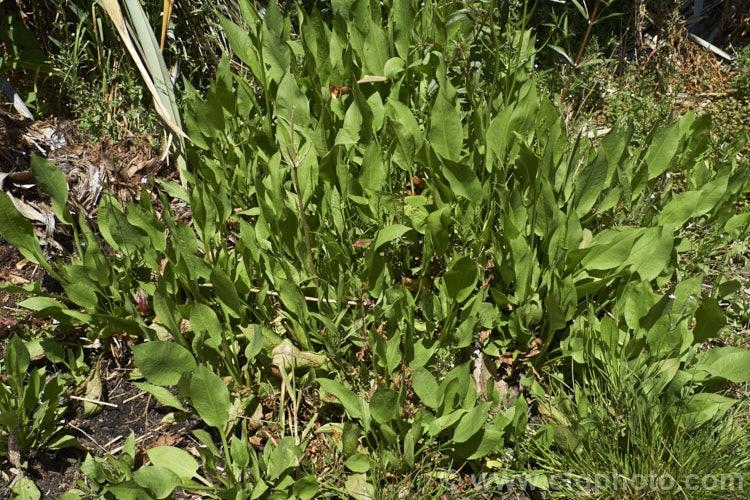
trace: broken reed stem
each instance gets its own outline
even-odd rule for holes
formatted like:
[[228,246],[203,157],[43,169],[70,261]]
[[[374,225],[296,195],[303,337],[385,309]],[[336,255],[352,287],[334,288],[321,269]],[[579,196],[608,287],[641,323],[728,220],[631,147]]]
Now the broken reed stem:
[[94,399],[72,395],[69,397],[72,399],[90,403],[102,406],[106,406],[114,408],[118,408],[119,405],[95,399]]
[[[317,302],[333,304],[338,304],[339,302],[335,299],[327,299],[315,297],[307,296],[303,296],[304,300],[310,302]],[[346,303],[347,306],[355,306],[359,304],[359,302],[354,300],[347,300]],[[279,297],[279,293],[274,291],[267,291],[266,295],[270,296]],[[257,288],[251,288],[249,291],[253,293],[259,293],[261,289]]]
[[293,178],[298,200],[300,214],[303,225],[303,229],[311,274],[312,274],[316,289],[316,294],[320,296],[320,289],[314,265],[313,256],[310,242],[308,226],[303,206],[302,194],[300,188],[298,177],[298,164],[303,162],[310,150],[310,146],[300,162],[297,161],[294,147],[294,123],[296,106],[292,106],[290,141],[291,141],[290,154],[290,162],[292,166]]

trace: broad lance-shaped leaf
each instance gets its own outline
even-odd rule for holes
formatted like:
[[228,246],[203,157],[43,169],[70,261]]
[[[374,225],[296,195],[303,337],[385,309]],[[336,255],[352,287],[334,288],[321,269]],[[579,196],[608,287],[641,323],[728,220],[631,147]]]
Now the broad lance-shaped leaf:
[[150,394],[163,405],[175,408],[181,411],[187,411],[180,402],[178,398],[168,390],[166,388],[143,382],[134,382],[134,385],[139,389]]
[[633,248],[636,238],[642,234],[642,228],[622,227],[604,230],[595,237],[589,246],[590,250],[582,260],[580,265],[587,270],[603,270],[620,268],[629,256]]
[[695,315],[696,320],[696,324],[693,332],[694,342],[700,343],[716,336],[726,324],[726,318],[716,299],[711,296],[703,300]]
[[432,146],[436,153],[444,158],[456,161],[460,158],[463,139],[463,132],[459,112],[448,100],[442,92],[438,92],[435,103],[432,110],[430,121],[430,133],[429,138]]
[[26,373],[30,363],[30,356],[29,352],[20,336],[14,335],[6,344],[4,354],[4,362],[6,370],[6,375],[14,390],[19,395],[23,393],[24,381],[26,377]]
[[262,36],[262,44],[263,64],[267,69],[267,75],[269,79],[277,82],[281,82],[282,78],[291,76],[290,71],[290,66],[291,60],[289,47],[268,27],[268,23],[264,22],[261,30]]
[[389,422],[398,418],[401,412],[398,403],[398,394],[392,389],[382,386],[378,386],[369,403],[370,412],[374,420],[384,424]]
[[33,481],[33,480],[21,473],[19,474],[18,480],[11,491],[16,495],[12,498],[20,500],[35,500],[41,498],[41,493]]
[[[307,99],[300,89],[293,75],[290,73],[284,76],[279,85],[276,96],[275,106],[276,116],[281,118],[287,124],[291,123],[292,111],[294,107],[294,117],[295,129],[304,131],[311,125],[310,118],[309,104]],[[295,137],[296,149],[299,145],[299,137]]]
[[294,436],[286,436],[279,441],[273,448],[268,459],[267,476],[269,480],[276,480],[285,470],[299,466],[302,454],[302,450],[295,442]]
[[287,310],[294,314],[303,323],[308,314],[306,302],[304,296],[297,285],[290,280],[277,278],[276,282],[281,300]]
[[481,202],[483,195],[482,186],[472,168],[466,164],[445,160],[442,172],[448,181],[453,192],[465,198],[477,202]]
[[197,365],[195,360],[187,349],[173,342],[161,341],[152,341],[137,345],[132,348],[136,365],[147,380],[156,385],[164,386],[177,384],[183,373],[195,370]]
[[369,73],[375,75],[382,75],[386,61],[390,58],[389,50],[390,44],[381,27],[372,21],[369,30],[365,39],[363,48],[364,54],[363,60]]
[[64,175],[57,166],[45,159],[32,154],[31,163],[31,171],[35,179],[41,188],[50,195],[55,214],[59,220],[66,224],[73,225],[73,219],[67,207],[68,191],[67,181]]
[[[416,152],[424,141],[416,119],[409,108],[404,104],[394,100],[389,100],[386,106],[386,113],[395,130],[396,136],[407,161],[411,162],[414,158]],[[402,164],[401,168],[406,168]]]
[[174,300],[171,294],[168,293],[165,280],[160,280],[153,295],[153,306],[157,317],[170,333],[177,337],[181,334],[180,326],[182,318]]
[[248,66],[255,77],[265,88],[265,73],[262,69],[256,48],[250,35],[242,28],[220,14],[217,14],[225,35],[230,46],[239,59]]
[[694,216],[696,207],[700,201],[701,195],[700,191],[687,191],[675,196],[663,209],[659,216],[659,225],[666,225],[670,224],[676,227],[682,226],[686,221]]
[[655,133],[646,153],[644,160],[648,169],[648,180],[653,179],[659,176],[668,168],[669,168],[678,148],[680,135],[678,121],[673,123]]
[[443,278],[448,295],[452,299],[458,302],[462,302],[468,298],[474,289],[479,275],[479,271],[475,262],[466,256],[453,261],[450,268],[445,274]]
[[412,383],[414,391],[423,403],[433,410],[437,409],[441,402],[439,398],[439,386],[432,374],[423,367],[420,366],[415,369],[412,378]]
[[382,154],[380,149],[375,141],[371,141],[365,151],[362,162],[362,168],[359,177],[359,182],[363,188],[377,191],[381,189],[385,183],[387,176],[387,167],[383,160]]
[[659,276],[669,263],[672,253],[674,238],[673,229],[669,226],[665,227],[655,227],[646,229],[643,235],[638,239],[634,245],[631,253],[625,264],[632,266],[633,270],[645,281],[650,281]]
[[200,303],[195,303],[192,308],[190,314],[190,321],[191,329],[196,333],[206,332],[208,338],[204,341],[209,346],[215,348],[220,345],[223,335],[224,330],[218,319],[216,313],[207,305]]
[[367,475],[363,474],[350,474],[345,483],[345,488],[347,493],[356,500],[370,500],[375,498],[375,489],[373,485],[367,482]]
[[607,178],[608,166],[604,152],[602,150],[592,162],[582,168],[581,172],[574,178],[575,192],[574,204],[578,217],[584,217],[590,211],[597,199],[601,194]]
[[409,48],[410,36],[412,32],[412,26],[414,19],[414,13],[411,0],[394,0],[391,8],[389,12],[389,25],[396,51],[401,58],[405,60],[409,58]]
[[411,228],[400,224],[392,224],[394,225],[387,226],[379,230],[376,234],[369,248],[373,252],[379,249],[384,244],[399,238]]
[[701,216],[712,210],[721,200],[727,189],[729,174],[726,172],[707,184],[699,191],[688,191],[681,193],[673,198],[664,208],[659,217],[659,225],[672,224],[677,227],[683,225],[688,219]]
[[[171,470],[160,466],[149,465],[140,468],[133,473],[133,480],[139,485],[154,493],[155,498],[167,498],[181,482],[179,476]],[[124,495],[115,495],[120,498],[128,498]]]
[[[485,139],[487,147],[494,154],[497,159],[504,161],[509,142],[509,129],[510,121],[513,111],[513,107],[505,107],[490,123],[487,129]],[[486,169],[490,170],[489,164]]]
[[217,267],[212,270],[210,279],[217,297],[227,313],[233,317],[239,318],[242,304],[234,284],[224,271]]
[[205,367],[201,366],[196,371],[191,378],[190,389],[190,400],[193,406],[206,424],[221,430],[225,426],[229,419],[229,413],[231,406],[229,394],[227,387],[223,380],[218,376]]
[[184,481],[190,480],[193,477],[200,467],[197,461],[186,451],[182,449],[170,446],[158,446],[147,450],[147,455],[153,464],[159,466],[169,469],[180,477]]
[[362,405],[367,405],[367,403],[359,398],[349,389],[345,387],[338,381],[324,378],[318,378],[317,380],[322,390],[327,393],[334,396],[341,403],[352,418],[358,419],[362,418]]
[[686,397],[670,409],[676,418],[680,427],[684,428],[688,430],[695,429],[708,422],[722,417],[737,401],[728,397],[713,393],[699,393]]
[[700,370],[704,370],[715,376],[723,378],[735,383],[744,383],[750,381],[750,350],[730,346],[724,347],[714,348],[696,355],[694,368]]
[[462,443],[468,440],[477,432],[481,429],[487,419],[490,403],[488,402],[484,402],[473,408],[465,415],[460,420],[453,434],[453,441],[457,443]]

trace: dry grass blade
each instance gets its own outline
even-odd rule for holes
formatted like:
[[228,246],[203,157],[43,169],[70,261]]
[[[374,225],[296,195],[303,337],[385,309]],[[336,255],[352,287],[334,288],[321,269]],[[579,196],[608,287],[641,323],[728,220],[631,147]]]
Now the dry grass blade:
[[[112,21],[128,51],[136,65],[146,85],[153,96],[157,113],[177,137],[180,141],[175,141],[176,153],[179,173],[182,185],[187,186],[184,174],[186,168],[183,139],[189,139],[181,127],[179,112],[172,86],[170,74],[166,67],[157,41],[142,8],[138,2],[133,0],[126,0],[128,11],[133,23],[132,27],[126,22],[119,4],[116,0],[102,0],[102,5]],[[131,37],[130,32],[136,33],[136,41]]]
[[163,50],[166,39],[167,34],[172,11],[174,4],[174,0],[163,0],[162,26],[160,44],[160,49]]
[[157,89],[150,72],[146,67],[143,60],[140,56],[138,50],[134,44],[119,5],[115,0],[103,0],[102,4],[113,23],[130,54],[138,68],[147,86],[153,95],[156,108],[160,116],[173,131],[182,137],[189,138],[175,121],[179,117],[174,117],[171,113],[158,98],[160,93]]

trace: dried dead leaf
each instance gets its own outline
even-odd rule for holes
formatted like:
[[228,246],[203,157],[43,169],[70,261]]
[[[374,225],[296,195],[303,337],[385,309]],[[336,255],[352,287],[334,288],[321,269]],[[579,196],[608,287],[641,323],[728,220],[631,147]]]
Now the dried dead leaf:
[[367,76],[357,81],[358,84],[369,83],[385,82],[387,80],[385,77],[381,76]]

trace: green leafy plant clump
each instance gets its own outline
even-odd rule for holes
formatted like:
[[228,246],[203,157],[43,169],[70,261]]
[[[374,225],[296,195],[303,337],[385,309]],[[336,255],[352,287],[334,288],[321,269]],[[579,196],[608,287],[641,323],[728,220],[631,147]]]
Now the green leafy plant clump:
[[[688,115],[650,134],[639,149],[631,145],[632,130],[622,122],[598,142],[571,134],[558,107],[539,93],[533,74],[535,34],[511,23],[495,2],[429,4],[409,1],[332,1],[332,20],[298,6],[294,23],[270,2],[262,13],[242,1],[242,24],[221,18],[238,66],[224,56],[206,96],[187,86],[183,122],[193,144],[187,147],[187,188],[162,180],[158,212],[145,189],[138,204],[103,197],[95,226],[67,212],[64,179],[54,165],[38,160],[33,175],[51,196],[58,218],[75,232],[77,255],[71,263],[46,263],[32,229],[0,192],[0,233],[29,259],[48,268],[66,292],[58,297],[43,293],[38,284],[9,289],[35,295],[20,304],[59,321],[61,328],[85,327],[88,337],[106,339],[124,332],[145,342],[134,348],[136,366],[150,383],[143,388],[182,412],[195,414],[213,429],[197,433],[203,469],[175,470],[152,456],[153,465],[131,473],[111,461],[87,460],[87,474],[98,486],[131,484],[160,499],[179,486],[242,495],[310,498],[322,489],[372,496],[377,471],[411,471],[427,455],[437,452],[448,463],[469,463],[479,468],[519,447],[532,428],[529,421],[545,410],[551,420],[537,441],[549,449],[584,442],[569,414],[556,410],[548,377],[556,377],[585,393],[594,377],[584,366],[627,370],[643,384],[633,397],[663,411],[665,431],[691,432],[721,418],[734,403],[717,392],[724,381],[750,381],[750,353],[729,347],[701,353],[697,346],[719,334],[725,320],[718,303],[728,286],[717,281],[709,293],[700,279],[687,276],[681,257],[692,249],[681,230],[693,222],[718,226],[731,239],[747,225],[748,213],[735,213],[734,202],[748,189],[748,166],[730,154],[721,164],[708,161],[710,118]],[[262,398],[280,394],[275,441],[258,454],[248,445],[246,426],[234,426],[236,416],[256,412]],[[342,478],[314,478],[315,462],[305,450],[315,433],[330,435],[345,467]],[[502,382],[518,385],[521,397],[509,398],[501,388],[503,364],[523,367]],[[170,198],[190,204],[193,221],[185,224],[171,210]],[[166,386],[175,386],[192,410],[166,395]],[[572,437],[567,441],[543,439],[551,429]],[[300,396],[312,387],[319,392],[314,404]],[[301,409],[307,405],[314,418],[300,422]]]
[[35,368],[29,371],[30,357],[28,349],[19,336],[13,336],[7,344],[3,358],[4,379],[0,386],[0,427],[3,431],[0,441],[3,454],[14,466],[19,467],[26,458],[30,450],[43,447],[54,450],[74,445],[76,441],[74,437],[63,433],[61,418],[66,408],[60,405],[65,388],[60,376],[47,377],[45,368]]

